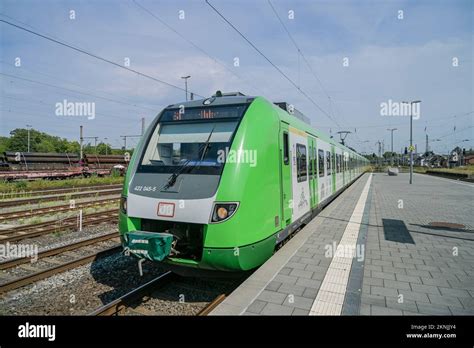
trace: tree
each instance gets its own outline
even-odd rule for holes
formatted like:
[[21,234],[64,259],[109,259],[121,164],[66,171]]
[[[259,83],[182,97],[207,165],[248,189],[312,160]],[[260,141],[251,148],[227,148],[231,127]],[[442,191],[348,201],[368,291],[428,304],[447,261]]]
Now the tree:
[[[75,153],[80,154],[80,144],[76,141],[70,141],[65,138],[54,136],[32,129],[30,131],[30,152],[37,152]],[[0,137],[0,152],[8,151],[19,152],[26,152],[28,149],[28,129],[17,128],[10,132],[10,137]],[[83,154],[110,154],[123,155],[126,151],[119,149],[112,149],[109,144],[99,143],[96,149],[93,145],[88,144],[83,147]],[[127,150],[128,153],[132,154],[134,150]]]
[[7,150],[9,145],[9,138],[7,137],[1,137],[0,135],[0,154]]
[[112,148],[107,144],[100,142],[97,146],[97,153],[101,155],[107,155],[105,154],[111,155],[112,153]]
[[75,141],[73,142],[68,142],[67,146],[65,151],[69,153],[75,153],[79,154],[80,152],[80,146],[79,142]]
[[50,139],[42,139],[40,143],[35,146],[35,151],[40,152],[46,153],[55,152],[55,147],[53,143]]
[[390,159],[392,157],[396,157],[397,154],[394,151],[393,153],[389,151],[388,151],[384,153],[383,156],[386,159]]

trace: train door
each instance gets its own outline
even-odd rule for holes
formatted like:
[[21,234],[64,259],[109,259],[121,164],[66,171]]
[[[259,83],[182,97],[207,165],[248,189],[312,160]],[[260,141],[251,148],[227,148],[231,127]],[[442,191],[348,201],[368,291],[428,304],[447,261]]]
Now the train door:
[[315,207],[317,204],[317,186],[316,163],[316,138],[308,137],[309,159],[308,161],[309,165],[310,191],[311,201],[311,207]]
[[336,191],[336,180],[337,174],[336,159],[336,155],[335,146],[333,145],[331,145],[331,161],[332,175],[331,179],[332,187],[332,193],[335,193]]
[[280,158],[281,166],[280,164],[281,206],[281,228],[284,228],[291,223],[292,212],[291,201],[292,197],[291,164],[291,148],[289,140],[289,131],[288,124],[284,122],[281,122],[280,127]]
[[339,148],[335,148],[335,153],[336,173],[336,191],[342,188],[343,184],[343,180],[342,161],[342,150]]
[[310,191],[308,167],[308,137],[306,133],[298,129],[289,126],[290,137],[292,168],[292,189],[293,199],[292,203],[293,208],[292,221],[295,221],[310,211]]
[[343,186],[346,186],[347,182],[348,182],[347,177],[347,153],[348,152],[344,151],[342,153],[342,163],[343,181]]
[[331,159],[330,144],[327,143],[319,139],[318,142],[318,181],[319,201],[321,202],[328,198],[331,194],[331,165],[330,163]]

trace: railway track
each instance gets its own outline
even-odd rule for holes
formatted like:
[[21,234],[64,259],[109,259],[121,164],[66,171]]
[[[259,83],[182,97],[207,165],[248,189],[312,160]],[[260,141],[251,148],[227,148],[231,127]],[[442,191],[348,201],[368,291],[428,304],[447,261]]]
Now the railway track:
[[[25,225],[7,229],[0,230],[0,242],[11,242],[43,235],[56,232],[64,231],[64,230],[77,227],[77,216],[70,217],[60,220],[51,220],[35,224]],[[104,222],[108,222],[116,220],[118,216],[118,208],[109,210],[93,213],[83,215],[83,226],[96,225]]]
[[0,200],[0,208],[11,207],[42,202],[57,201],[69,199],[75,199],[88,197],[109,195],[120,194],[122,188],[116,188],[100,190],[81,192],[77,192],[56,194],[36,197],[32,197],[16,199],[12,200]]
[[88,191],[109,189],[120,188],[124,185],[121,184],[109,184],[105,185],[96,185],[82,186],[78,186],[67,188],[50,189],[42,190],[36,190],[26,191],[4,192],[0,193],[1,199],[10,199],[27,196],[29,197],[38,196],[52,195],[57,194],[61,194],[74,192],[88,190]]
[[[106,234],[86,239],[76,242],[55,248],[49,249],[39,253],[37,256],[38,260],[48,257],[53,256],[69,251],[71,251],[87,246],[119,237],[117,233],[113,231],[113,233]],[[12,268],[22,264],[31,263],[30,258],[26,257],[22,257],[0,262],[0,270],[4,270]]]
[[[170,271],[169,271],[162,274],[156,278],[125,294],[117,299],[98,308],[89,315],[94,316],[113,316],[126,314],[131,315],[156,315],[154,312],[142,307],[142,303],[145,303],[154,296],[160,296],[161,294],[166,292],[166,287],[175,285],[176,282],[182,281],[182,278]],[[203,307],[196,311],[196,316],[203,316],[207,315],[220,303],[226,298],[226,294],[221,293],[206,303]],[[181,303],[179,300],[175,303]]]
[[[0,284],[0,294],[22,287],[52,276],[78,267],[91,262],[98,258],[105,257],[121,251],[123,249],[119,244],[114,246],[77,257],[72,257],[73,259],[65,262],[63,261],[51,260],[51,263],[56,264],[55,266],[44,269],[37,269],[28,265],[27,269],[31,272],[23,276],[4,282]],[[98,237],[94,240],[90,239],[88,244],[84,241],[46,251],[42,253],[42,259],[49,257],[60,255],[64,257],[66,253],[72,250],[106,241],[115,238],[108,236],[111,238],[101,239]],[[23,263],[25,263],[23,259],[17,259],[2,263],[1,266],[3,270],[7,270]],[[84,242],[86,244],[79,245]],[[66,254],[66,257],[71,256]]]
[[[71,210],[71,204],[65,204],[63,205],[57,205],[49,207],[32,209],[10,212],[0,214],[0,222],[7,221],[13,219],[17,219],[30,217],[66,211]],[[74,209],[83,208],[99,205],[108,204],[118,202],[119,198],[117,195],[117,198],[109,198],[86,202],[78,203],[75,204]]]

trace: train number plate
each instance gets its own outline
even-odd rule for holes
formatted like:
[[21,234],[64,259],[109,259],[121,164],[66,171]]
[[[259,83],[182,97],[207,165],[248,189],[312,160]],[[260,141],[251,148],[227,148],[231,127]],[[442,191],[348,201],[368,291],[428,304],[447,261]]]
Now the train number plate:
[[158,216],[169,217],[174,217],[175,209],[175,203],[171,203],[161,202],[158,205],[157,214]]

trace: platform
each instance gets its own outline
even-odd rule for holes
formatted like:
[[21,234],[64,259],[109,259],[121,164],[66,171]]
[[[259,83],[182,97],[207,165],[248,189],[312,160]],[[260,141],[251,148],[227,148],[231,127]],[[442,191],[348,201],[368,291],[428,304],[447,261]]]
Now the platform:
[[390,177],[384,173],[365,174],[337,198],[223,301],[210,315],[474,315],[474,235],[473,184],[414,173],[413,184],[409,185],[408,173]]

